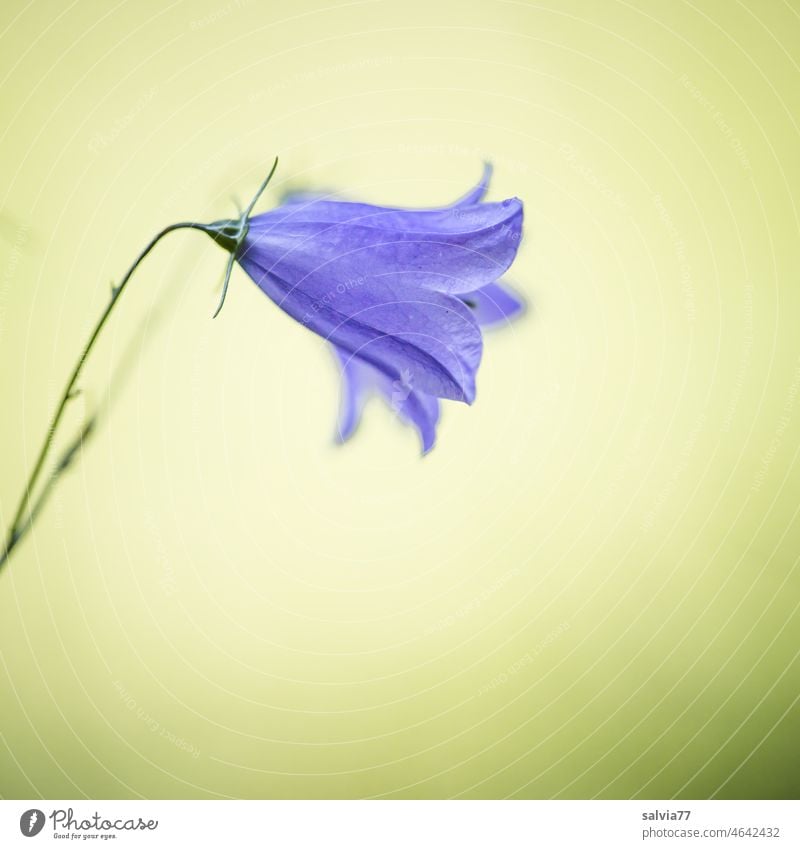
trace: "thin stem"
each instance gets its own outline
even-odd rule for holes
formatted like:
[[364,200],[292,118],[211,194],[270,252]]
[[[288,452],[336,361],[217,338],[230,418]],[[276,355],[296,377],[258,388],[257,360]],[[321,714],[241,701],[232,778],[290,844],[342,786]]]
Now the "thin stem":
[[30,529],[60,476],[71,464],[87,439],[92,435],[97,422],[97,415],[90,418],[73,441],[67,447],[36,500],[32,504],[32,495],[42,472],[63,414],[70,400],[79,394],[76,386],[84,365],[113,309],[133,274],[140,264],[162,238],[171,232],[182,229],[194,229],[204,232],[230,253],[221,300],[215,316],[219,313],[225,298],[233,264],[249,230],[249,218],[258,200],[276,171],[279,162],[276,156],[271,169],[239,219],[206,225],[195,222],[181,222],[167,226],[152,238],[125,273],[118,286],[112,286],[111,298],[95,326],[72,371],[49,427],[8,533],[5,547],[0,553],[0,571],[19,542]]
[[93,419],[85,425],[78,437],[67,449],[36,503],[31,507],[31,497],[42,471],[64,412],[69,402],[76,394],[76,385],[86,361],[118,300],[136,269],[162,238],[171,232],[182,229],[195,229],[208,232],[207,226],[194,222],[181,222],[164,227],[140,253],[125,273],[118,286],[112,288],[111,298],[94,328],[75,365],[58,404],[9,530],[4,550],[0,554],[0,570],[6,562],[15,547],[30,528],[48,496],[55,480],[68,467],[85,438],[91,431]]
[[95,431],[97,422],[96,417],[92,417],[84,424],[79,433],[70,443],[61,456],[58,463],[47,479],[38,496],[17,528],[13,545],[7,545],[4,551],[0,556],[0,569],[9,557],[14,546],[24,535],[29,530],[49,499],[53,489],[59,478],[70,466],[81,449]]

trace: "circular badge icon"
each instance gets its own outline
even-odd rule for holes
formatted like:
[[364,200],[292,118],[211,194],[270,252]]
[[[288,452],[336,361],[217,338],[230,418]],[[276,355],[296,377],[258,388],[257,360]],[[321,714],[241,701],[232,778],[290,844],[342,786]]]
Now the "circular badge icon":
[[20,816],[20,830],[22,834],[28,837],[36,836],[43,829],[45,822],[45,815],[41,810],[33,808],[26,811]]

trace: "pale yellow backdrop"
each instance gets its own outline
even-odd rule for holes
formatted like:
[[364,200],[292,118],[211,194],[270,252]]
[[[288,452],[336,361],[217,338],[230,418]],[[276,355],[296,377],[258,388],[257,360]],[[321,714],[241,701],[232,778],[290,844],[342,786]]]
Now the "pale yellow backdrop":
[[474,183],[486,157],[496,164],[491,197],[524,199],[527,231],[512,278],[530,302],[525,319],[488,339],[474,408],[446,405],[437,449],[420,459],[416,437],[376,401],[351,445],[333,445],[338,389],[334,364],[321,341],[284,315],[238,270],[221,317],[212,322],[225,255],[200,233],[177,234],[160,246],[134,280],[82,383],[88,412],[103,404],[112,375],[120,386],[100,431],[0,580],[0,794],[13,797],[573,796],[793,796],[799,789],[793,744],[798,740],[798,464],[800,361],[797,210],[800,18],[796,2],[505,2],[71,2],[5,0],[0,15],[0,524],[6,525],[71,362],[120,273],[156,230],[176,219],[225,217],[254,190],[277,153],[282,165],[261,206],[272,206],[287,188],[321,187],[381,204],[444,204]]

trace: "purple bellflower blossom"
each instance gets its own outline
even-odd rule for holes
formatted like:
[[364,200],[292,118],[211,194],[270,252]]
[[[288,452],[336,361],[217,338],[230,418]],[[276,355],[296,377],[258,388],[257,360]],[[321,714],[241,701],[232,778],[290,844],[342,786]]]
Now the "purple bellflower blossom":
[[79,394],[84,364],[137,269],[167,234],[188,229],[204,232],[229,252],[218,315],[226,295],[234,262],[284,311],[330,343],[341,365],[343,394],[339,425],[339,439],[347,439],[356,428],[365,398],[373,391],[385,397],[401,418],[418,429],[424,453],[434,445],[440,398],[472,403],[476,395],[475,380],[482,353],[484,327],[507,321],[522,311],[522,300],[499,280],[515,260],[522,232],[523,206],[516,197],[496,203],[483,202],[492,170],[487,166],[480,184],[451,206],[429,209],[383,207],[306,194],[295,195],[270,212],[252,216],[253,208],[277,169],[278,159],[239,219],[204,224],[188,220],[163,227],[147,244],[111,290],[110,297],[70,373],[0,550],[0,570],[32,527],[58,481],[73,464],[96,429],[104,410],[95,409],[52,464],[54,441],[68,407]]
[[[433,447],[440,413],[438,398],[472,403],[476,393],[475,381],[482,354],[482,327],[510,320],[524,309],[522,301],[510,288],[498,281],[516,258],[522,232],[523,204],[515,198],[493,203],[484,202],[492,169],[487,165],[479,185],[453,204],[442,208],[412,209],[376,206],[305,193],[288,196],[282,205],[264,214],[210,225],[206,231],[227,249],[252,279],[282,310],[330,343],[340,364],[343,385],[338,437],[342,442],[354,432],[365,399],[373,392],[383,396],[402,419],[418,429],[424,454]],[[236,244],[225,243],[230,233],[236,234]]]

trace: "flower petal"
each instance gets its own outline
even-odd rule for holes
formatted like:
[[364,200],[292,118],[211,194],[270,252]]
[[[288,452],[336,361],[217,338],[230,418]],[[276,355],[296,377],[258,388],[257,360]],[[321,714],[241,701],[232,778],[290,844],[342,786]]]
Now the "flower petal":
[[339,441],[345,441],[353,434],[360,419],[364,403],[370,391],[378,392],[403,421],[414,426],[420,436],[423,455],[432,449],[436,439],[436,428],[440,415],[440,405],[436,398],[413,388],[410,377],[407,373],[395,380],[390,380],[379,371],[348,352],[333,345],[340,366],[342,381],[342,395],[337,437]]
[[340,443],[348,440],[353,434],[358,426],[365,401],[373,383],[372,370],[367,364],[360,361],[352,355],[334,345],[332,347],[339,364],[341,376],[341,396],[336,438]]
[[238,259],[243,268],[272,300],[291,316],[326,339],[374,366],[392,380],[397,380],[405,369],[411,374],[415,387],[432,395],[471,403],[475,396],[475,376],[482,354],[482,337],[476,320],[467,306],[459,299],[433,291],[387,283],[383,285],[329,283],[328,291],[320,294],[316,287],[307,287],[306,282],[293,283],[270,268],[271,256],[263,252],[260,244],[251,247],[246,244],[246,249]]
[[[406,421],[414,426],[420,436],[423,454],[427,453],[434,447],[436,439],[436,429],[440,416],[440,404],[437,398],[428,394],[412,389],[401,403],[397,413]],[[394,387],[391,399],[396,399],[397,391]]]
[[497,279],[511,266],[518,249],[523,225],[523,206],[517,198],[496,203],[473,204],[437,210],[405,211],[356,203],[320,200],[305,204],[290,204],[251,219],[245,248],[258,250],[272,261],[264,268],[284,279],[301,283],[306,292],[316,297],[340,281],[370,279],[372,285],[399,284],[455,294],[474,291]]
[[506,284],[494,282],[474,292],[463,295],[461,298],[470,309],[480,325],[485,327],[509,322],[523,313],[525,309],[525,303],[521,296]]

